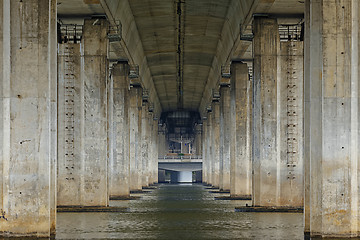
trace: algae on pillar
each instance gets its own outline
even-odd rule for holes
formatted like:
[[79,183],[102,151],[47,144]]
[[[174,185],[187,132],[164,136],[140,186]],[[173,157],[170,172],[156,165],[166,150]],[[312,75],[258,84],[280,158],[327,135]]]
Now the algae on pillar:
[[251,160],[252,144],[251,140],[252,132],[251,128],[252,118],[252,83],[249,78],[248,69],[247,64],[240,62],[232,62],[231,67],[231,113],[229,117],[230,118],[231,138],[230,142],[231,147],[230,151],[231,161],[231,182],[230,195],[233,197],[237,197],[250,198],[252,189],[252,173]]
[[56,77],[57,73],[56,62],[56,1],[41,1],[37,0],[19,1],[2,0],[0,4],[0,62],[1,85],[0,110],[1,117],[0,128],[1,135],[0,140],[0,201],[0,236],[11,237],[25,236],[30,237],[50,237],[51,234],[55,234],[56,214],[56,195],[54,182],[56,175],[56,133],[57,102]]
[[305,142],[306,156],[306,178],[305,231],[312,236],[333,237],[359,237],[360,228],[359,211],[359,76],[359,1],[306,1],[306,18],[305,81],[305,139],[309,142]]

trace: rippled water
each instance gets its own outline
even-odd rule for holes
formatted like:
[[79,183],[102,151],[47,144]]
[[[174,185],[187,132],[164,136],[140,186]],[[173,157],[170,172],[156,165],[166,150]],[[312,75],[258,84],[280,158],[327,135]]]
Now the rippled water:
[[129,208],[129,212],[123,213],[58,213],[57,223],[57,239],[151,239],[272,239],[304,239],[303,232],[303,219],[302,214],[292,213],[243,213],[234,211],[235,206],[242,206],[249,202],[243,201],[214,200],[214,197],[221,195],[212,193],[202,185],[167,185],[162,185],[146,194],[141,194],[141,200],[119,201],[111,201],[111,206],[124,206]]

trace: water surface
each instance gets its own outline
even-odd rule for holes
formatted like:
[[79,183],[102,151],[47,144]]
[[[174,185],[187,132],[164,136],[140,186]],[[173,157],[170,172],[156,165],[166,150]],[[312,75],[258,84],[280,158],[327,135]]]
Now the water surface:
[[214,197],[221,195],[212,193],[202,185],[176,185],[164,184],[146,194],[141,194],[141,200],[119,201],[111,201],[110,205],[128,207],[129,211],[124,213],[58,213],[57,220],[57,239],[183,239],[284,239],[304,239],[303,232],[303,219],[302,214],[294,213],[243,213],[234,211],[234,207],[244,205],[250,201],[214,200]]

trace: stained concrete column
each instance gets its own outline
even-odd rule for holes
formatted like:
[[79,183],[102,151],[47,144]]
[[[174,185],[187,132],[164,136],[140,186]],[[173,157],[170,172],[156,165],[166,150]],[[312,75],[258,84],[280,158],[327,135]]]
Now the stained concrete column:
[[80,46],[76,44],[59,44],[59,109],[58,120],[59,124],[58,147],[58,198],[57,205],[102,206],[108,205],[107,146],[107,72],[108,67],[107,56],[107,35],[108,24],[106,20],[84,20],[82,42]]
[[129,197],[130,193],[129,182],[130,173],[129,152],[129,133],[130,135],[129,126],[129,88],[128,71],[129,67],[127,63],[120,63],[113,65],[111,72],[112,91],[109,91],[109,98],[112,98],[112,105],[108,106],[110,107],[109,116],[112,111],[112,118],[109,123],[111,136],[109,138],[111,142],[109,150],[110,150],[109,163],[109,193],[110,197]]
[[254,18],[254,83],[253,126],[254,132],[253,137],[253,206],[284,206],[299,207],[303,205],[303,190],[302,147],[302,101],[303,97],[302,92],[303,67],[302,62],[302,43],[291,42],[280,44],[276,19],[260,18]]
[[130,147],[129,151],[130,155],[130,190],[137,191],[142,189],[141,172],[142,157],[141,156],[141,133],[142,111],[142,88],[139,86],[132,86],[129,93],[130,102],[129,113],[129,117],[130,137],[129,135],[130,143]]
[[213,185],[213,142],[213,137],[212,139],[213,133],[213,126],[212,121],[213,123],[212,113],[210,109],[207,114],[207,136],[206,140],[207,156],[207,160],[206,158],[207,164],[207,183],[211,185]]
[[153,151],[152,149],[153,154],[152,165],[152,171],[151,184],[155,184],[158,183],[158,160],[159,156],[158,149],[159,140],[158,125],[158,121],[156,117],[149,121],[153,121],[152,136],[152,145]]
[[230,195],[233,197],[240,197],[247,198],[251,197],[252,185],[252,169],[251,165],[252,161],[251,157],[252,147],[252,131],[251,127],[252,121],[252,83],[249,78],[248,69],[247,64],[240,62],[233,62],[231,65],[231,110],[229,127],[231,128],[230,135],[231,154],[230,152],[231,160],[231,182]]
[[196,156],[201,157],[202,153],[202,129],[201,131],[202,125],[198,124],[195,127],[195,142],[194,140],[195,154]]
[[207,140],[208,133],[207,128],[207,117],[203,117],[202,124],[202,133],[203,131],[202,138],[202,175],[202,179],[204,184],[208,184],[208,165]]
[[217,188],[219,187],[220,166],[220,106],[219,99],[217,99],[213,101],[212,106],[213,111],[212,116],[212,168],[213,174],[212,177],[212,185]]
[[57,73],[56,46],[56,1],[40,1],[36,0],[22,1],[2,0],[0,4],[0,70],[1,74],[0,107],[1,120],[0,127],[0,152],[1,156],[0,161],[0,236],[17,236],[50,237],[51,234],[55,234],[56,214],[56,188],[55,184],[56,174],[56,120],[57,91],[56,77]]
[[231,121],[230,116],[231,112],[230,107],[230,89],[229,85],[222,85],[220,89],[220,120],[220,167],[219,186],[220,190],[225,191],[230,190],[230,153],[231,133],[234,131],[231,127]]
[[142,186],[143,187],[147,187],[149,183],[149,162],[150,158],[149,151],[149,140],[150,136],[149,125],[149,106],[148,102],[143,101],[142,107],[141,126],[141,168],[139,172],[141,172]]
[[310,170],[306,187],[307,203],[305,207],[310,209],[305,220],[306,231],[310,231],[310,236],[335,237],[354,237],[359,236],[360,225],[359,220],[359,74],[359,1],[306,1],[306,17],[309,31],[306,40],[310,40],[306,45],[305,68],[306,72],[305,83],[305,103],[306,109],[305,114],[305,139],[309,141],[305,149],[309,151],[306,167]]

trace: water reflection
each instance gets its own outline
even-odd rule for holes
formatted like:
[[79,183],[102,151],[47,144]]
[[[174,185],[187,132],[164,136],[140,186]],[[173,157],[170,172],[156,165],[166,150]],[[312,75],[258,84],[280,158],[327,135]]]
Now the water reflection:
[[159,185],[157,189],[142,195],[142,200],[118,201],[112,201],[111,205],[129,207],[129,212],[123,213],[58,213],[57,239],[90,239],[94,238],[109,239],[224,239],[304,239],[303,230],[302,214],[286,213],[241,213],[233,211],[235,206],[245,205],[249,201],[236,201],[214,200],[214,196],[219,196],[210,192],[203,185]]

